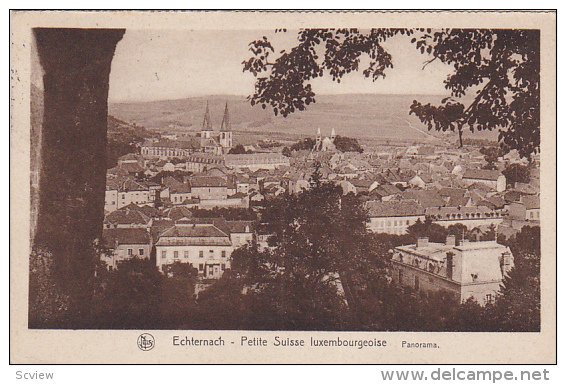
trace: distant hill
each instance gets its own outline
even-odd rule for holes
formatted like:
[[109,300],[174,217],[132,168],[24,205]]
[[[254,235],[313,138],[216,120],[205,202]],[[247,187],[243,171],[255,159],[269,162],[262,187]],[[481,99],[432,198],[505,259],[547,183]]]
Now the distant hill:
[[[312,136],[319,127],[324,135],[329,135],[333,127],[339,135],[352,137],[385,140],[420,141],[438,141],[438,138],[452,140],[457,135],[450,135],[434,132],[428,132],[426,127],[413,115],[409,116],[409,107],[414,99],[424,102],[439,103],[443,96],[405,95],[384,95],[351,94],[347,95],[319,95],[315,104],[309,105],[306,111],[294,113],[286,118],[275,116],[269,108],[264,110],[259,106],[252,107],[244,96],[225,96],[221,95],[162,101],[123,103],[109,103],[109,113],[125,121],[134,122],[151,130],[195,132],[201,129],[206,104],[208,100],[214,129],[219,129],[224,109],[224,103],[228,102],[234,131],[256,133],[275,133],[275,135]],[[485,139],[496,139],[497,133],[492,132],[482,133],[473,136]]]

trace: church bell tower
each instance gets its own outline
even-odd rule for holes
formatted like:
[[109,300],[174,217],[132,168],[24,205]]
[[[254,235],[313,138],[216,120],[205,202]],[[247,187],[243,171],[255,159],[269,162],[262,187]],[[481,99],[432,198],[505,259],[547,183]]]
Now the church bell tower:
[[225,109],[223,119],[221,124],[220,135],[220,143],[221,147],[225,148],[226,153],[233,146],[233,142],[232,131],[229,112],[228,105],[226,102]]

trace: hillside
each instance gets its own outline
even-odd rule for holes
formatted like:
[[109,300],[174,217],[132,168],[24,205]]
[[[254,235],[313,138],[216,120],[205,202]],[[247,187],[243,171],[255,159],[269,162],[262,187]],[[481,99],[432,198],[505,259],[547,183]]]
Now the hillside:
[[[435,137],[447,138],[446,136],[435,132],[429,133],[424,125],[414,116],[409,116],[409,107],[414,99],[426,102],[438,103],[442,97],[436,96],[350,94],[352,95],[317,95],[317,102],[309,106],[306,111],[295,113],[285,118],[273,115],[272,111],[268,109],[264,110],[259,106],[252,107],[244,96],[219,96],[195,97],[177,100],[131,103],[109,103],[109,113],[123,120],[136,123],[149,129],[173,131],[196,132],[201,128],[206,102],[209,102],[214,130],[220,126],[225,102],[229,104],[233,129],[238,132],[247,132],[251,134],[259,134],[272,133],[276,136],[312,136],[319,127],[324,135],[330,134],[331,129],[335,128],[337,133],[344,136],[381,140],[424,141],[438,141]],[[496,138],[496,133],[480,133],[477,138]],[[450,141],[454,135],[449,135]]]

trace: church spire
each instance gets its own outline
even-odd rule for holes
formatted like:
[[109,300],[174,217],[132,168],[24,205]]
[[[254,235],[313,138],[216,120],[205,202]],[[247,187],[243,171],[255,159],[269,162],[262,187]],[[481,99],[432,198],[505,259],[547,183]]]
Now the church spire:
[[202,130],[205,131],[212,131],[212,127],[210,114],[208,100],[206,104],[206,109],[203,122]]
[[224,114],[221,125],[221,127],[220,131],[227,132],[227,131],[231,131],[231,125],[229,111],[228,107],[228,103],[226,102]]

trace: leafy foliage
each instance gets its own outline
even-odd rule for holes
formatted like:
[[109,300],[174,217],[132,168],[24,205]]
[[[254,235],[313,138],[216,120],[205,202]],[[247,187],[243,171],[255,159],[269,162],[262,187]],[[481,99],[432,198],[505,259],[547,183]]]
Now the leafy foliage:
[[311,150],[314,148],[315,144],[315,140],[311,138],[306,138],[304,139],[299,141],[293,144],[290,148],[292,151]]
[[499,147],[489,146],[488,147],[484,147],[480,148],[480,153],[484,155],[484,158],[486,162],[485,166],[482,168],[485,169],[492,170],[497,169],[497,162],[499,157],[503,155],[503,154]]
[[514,184],[518,182],[521,183],[530,183],[530,172],[528,167],[524,165],[516,163],[513,163],[506,167],[502,172],[506,179],[508,185],[514,186]]
[[[499,130],[499,142],[505,152],[516,148],[522,156],[529,157],[538,151],[540,146],[540,100],[539,87],[540,59],[540,38],[538,30],[444,29],[435,31],[423,28],[411,29],[380,28],[363,31],[353,29],[301,29],[297,35],[297,44],[289,50],[282,50],[278,52],[266,36],[249,43],[251,57],[243,62],[243,70],[252,73],[256,78],[254,94],[248,97],[252,105],[271,106],[275,115],[287,116],[291,113],[305,110],[308,105],[315,102],[315,93],[310,82],[318,77],[329,76],[338,83],[344,75],[361,70],[364,76],[375,81],[386,76],[386,70],[393,67],[393,59],[382,45],[388,38],[401,34],[412,35],[411,43],[424,55],[433,56],[424,65],[437,60],[452,66],[454,70],[443,83],[452,95],[442,100],[440,105],[423,104],[415,99],[409,110],[431,129],[458,132],[461,147],[463,143],[463,130]],[[369,57],[369,64],[360,69],[362,56]],[[465,102],[467,94],[474,94],[471,102]]]
[[336,149],[342,152],[355,152],[362,153],[363,149],[356,138],[351,138],[338,135],[335,137],[334,144]]
[[247,151],[243,145],[241,144],[237,144],[237,145],[230,149],[228,153],[231,154],[246,154],[253,153],[253,151]]

